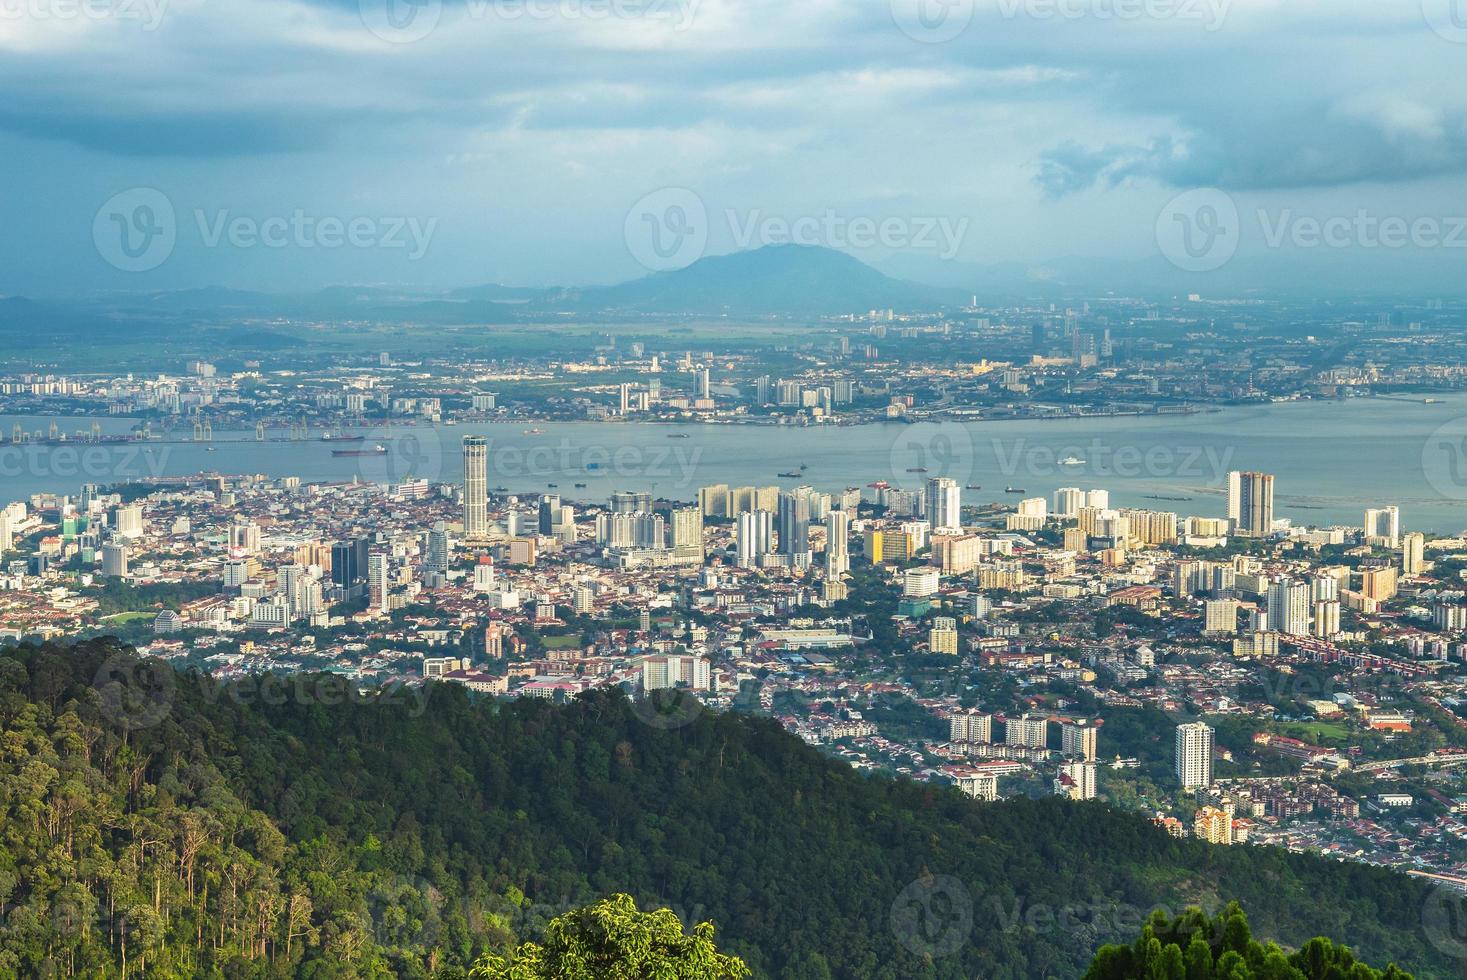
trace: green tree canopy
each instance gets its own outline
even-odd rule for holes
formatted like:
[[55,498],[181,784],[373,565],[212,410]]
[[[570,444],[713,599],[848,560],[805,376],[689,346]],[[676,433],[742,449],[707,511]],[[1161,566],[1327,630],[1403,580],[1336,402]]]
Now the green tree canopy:
[[1391,964],[1382,972],[1356,960],[1352,951],[1325,938],[1314,938],[1290,956],[1274,942],[1264,945],[1253,939],[1243,909],[1234,901],[1212,920],[1199,910],[1191,908],[1174,920],[1158,909],[1132,945],[1107,945],[1098,950],[1084,980],[1320,980],[1411,980],[1411,976]]
[[471,976],[485,980],[727,980],[739,980],[751,973],[740,959],[718,953],[713,942],[714,926],[708,922],[699,923],[689,936],[676,915],[668,909],[640,912],[631,897],[620,893],[588,907],[574,910],[553,920],[548,927],[544,944],[522,943],[509,958],[487,953],[473,968]]

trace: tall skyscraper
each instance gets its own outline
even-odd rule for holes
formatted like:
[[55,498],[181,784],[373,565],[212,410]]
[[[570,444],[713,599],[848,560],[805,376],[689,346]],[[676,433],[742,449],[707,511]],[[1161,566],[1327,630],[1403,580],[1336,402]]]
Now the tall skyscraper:
[[488,476],[487,441],[483,436],[466,436],[463,440],[463,457],[464,479],[463,485],[464,533],[467,539],[482,539],[488,536],[487,480]]
[[961,530],[961,489],[955,480],[945,477],[937,477],[927,480],[925,495],[925,515],[933,530]]
[[557,494],[545,494],[540,497],[538,513],[538,531],[540,535],[549,536],[554,534],[559,520],[561,508],[561,497]]
[[831,510],[826,517],[826,575],[831,578],[840,578],[849,572],[849,560],[848,543],[849,515],[843,510]]
[[809,553],[808,530],[810,510],[809,495],[798,488],[796,490],[783,493],[779,496],[778,526],[778,553],[791,557]]
[[1093,762],[1097,758],[1098,750],[1098,728],[1088,720],[1065,721],[1061,726],[1062,750],[1064,755]]
[[424,568],[425,573],[429,573],[441,576],[446,576],[449,569],[450,560],[448,535],[445,524],[441,522],[436,522],[428,534]]
[[1255,538],[1266,537],[1271,533],[1274,519],[1274,475],[1259,472],[1243,471],[1229,474],[1229,513],[1234,532],[1237,536]]
[[390,588],[389,579],[389,556],[381,553],[372,553],[368,559],[368,578],[370,602],[372,608],[382,611],[387,611]]
[[1209,787],[1212,782],[1212,757],[1214,732],[1211,727],[1201,722],[1178,725],[1175,736],[1175,771],[1184,790]]

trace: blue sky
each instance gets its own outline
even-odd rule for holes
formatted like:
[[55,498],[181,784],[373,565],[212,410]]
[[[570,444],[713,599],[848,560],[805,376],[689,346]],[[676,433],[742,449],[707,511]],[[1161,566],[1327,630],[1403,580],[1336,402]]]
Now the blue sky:
[[[1351,222],[1335,249],[1456,261],[1450,219],[1467,213],[1467,0],[588,0],[0,0],[0,221],[0,293],[34,295],[215,285],[286,290],[347,282],[442,288],[484,282],[547,284],[615,281],[646,273],[628,214],[669,187],[694,194],[705,228],[695,255],[759,243],[804,219],[817,239],[878,262],[901,250],[931,250],[940,261],[1041,263],[1069,255],[1140,260],[1159,256],[1158,219],[1181,192],[1216,188],[1239,210],[1239,254],[1288,259],[1312,241],[1293,227],[1300,217]],[[114,221],[132,221],[138,188],[161,195],[172,211],[172,241],[162,262],[130,271],[97,243]],[[1356,217],[1438,222],[1438,235],[1382,248]],[[896,229],[873,244],[830,229],[830,215]],[[942,244],[917,232],[938,219],[963,232]],[[334,233],[356,223],[351,243]]]

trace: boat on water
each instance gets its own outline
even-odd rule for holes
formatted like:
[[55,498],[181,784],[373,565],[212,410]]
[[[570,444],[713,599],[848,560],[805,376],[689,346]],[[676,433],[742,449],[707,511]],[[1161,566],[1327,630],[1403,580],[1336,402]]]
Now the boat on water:
[[359,443],[364,442],[366,436],[360,435],[354,435],[334,434],[329,433],[322,435],[320,441],[325,442],[352,443]]
[[582,482],[574,483],[574,487],[578,489],[582,489],[587,488],[588,484]]
[[779,478],[799,479],[804,475],[798,471],[784,471],[777,474]]
[[972,491],[976,491],[982,489],[981,485],[971,484],[966,485],[966,489]]
[[924,467],[911,467],[906,470],[906,472],[911,473],[927,473],[928,469]]
[[1005,488],[1005,493],[1012,494],[1021,494],[1028,492],[1023,488],[1017,488],[1010,486]]
[[672,433],[667,435],[667,438],[672,439],[685,439],[690,438],[690,435],[686,433]]
[[332,457],[365,457],[381,455],[387,453],[387,449],[379,444],[375,444],[371,449],[361,450],[332,450]]
[[1149,494],[1144,496],[1145,499],[1181,502],[1190,501],[1195,498],[1187,496],[1173,496]]
[[544,430],[541,428],[536,427],[523,430],[523,434],[532,435],[543,434]]
[[1059,465],[1066,466],[1075,466],[1084,465],[1085,460],[1071,455],[1059,461]]

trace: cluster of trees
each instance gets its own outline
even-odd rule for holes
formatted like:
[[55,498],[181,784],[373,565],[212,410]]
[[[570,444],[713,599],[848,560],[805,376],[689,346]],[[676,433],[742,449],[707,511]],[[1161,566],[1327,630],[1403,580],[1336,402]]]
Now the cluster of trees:
[[[366,696],[328,676],[291,678],[289,685],[222,687],[205,678],[137,665],[106,641],[0,650],[0,975],[252,978],[459,977],[499,962],[508,977],[530,976],[531,951],[570,948],[550,925],[558,915],[620,893],[691,923],[716,923],[722,947],[757,976],[786,980],[1081,976],[1095,948],[1130,934],[1149,908],[1239,900],[1288,945],[1325,932],[1425,974],[1453,972],[1422,934],[1426,884],[1384,870],[1258,848],[1221,848],[1171,837],[1137,816],[1051,798],[980,806],[952,789],[861,774],[819,753],[766,719],[693,710],[674,727],[615,693],[594,693],[567,705],[477,698],[455,684]],[[645,927],[674,945],[667,917]]]
[[1153,916],[1132,945],[1108,945],[1099,950],[1083,980],[1133,980],[1140,977],[1155,980],[1412,980],[1411,976],[1390,964],[1383,972],[1357,960],[1347,947],[1336,945],[1326,938],[1316,937],[1291,955],[1272,942],[1265,945],[1253,939],[1245,914],[1236,903],[1231,903],[1214,919],[1193,908],[1174,919],[1160,912]]

